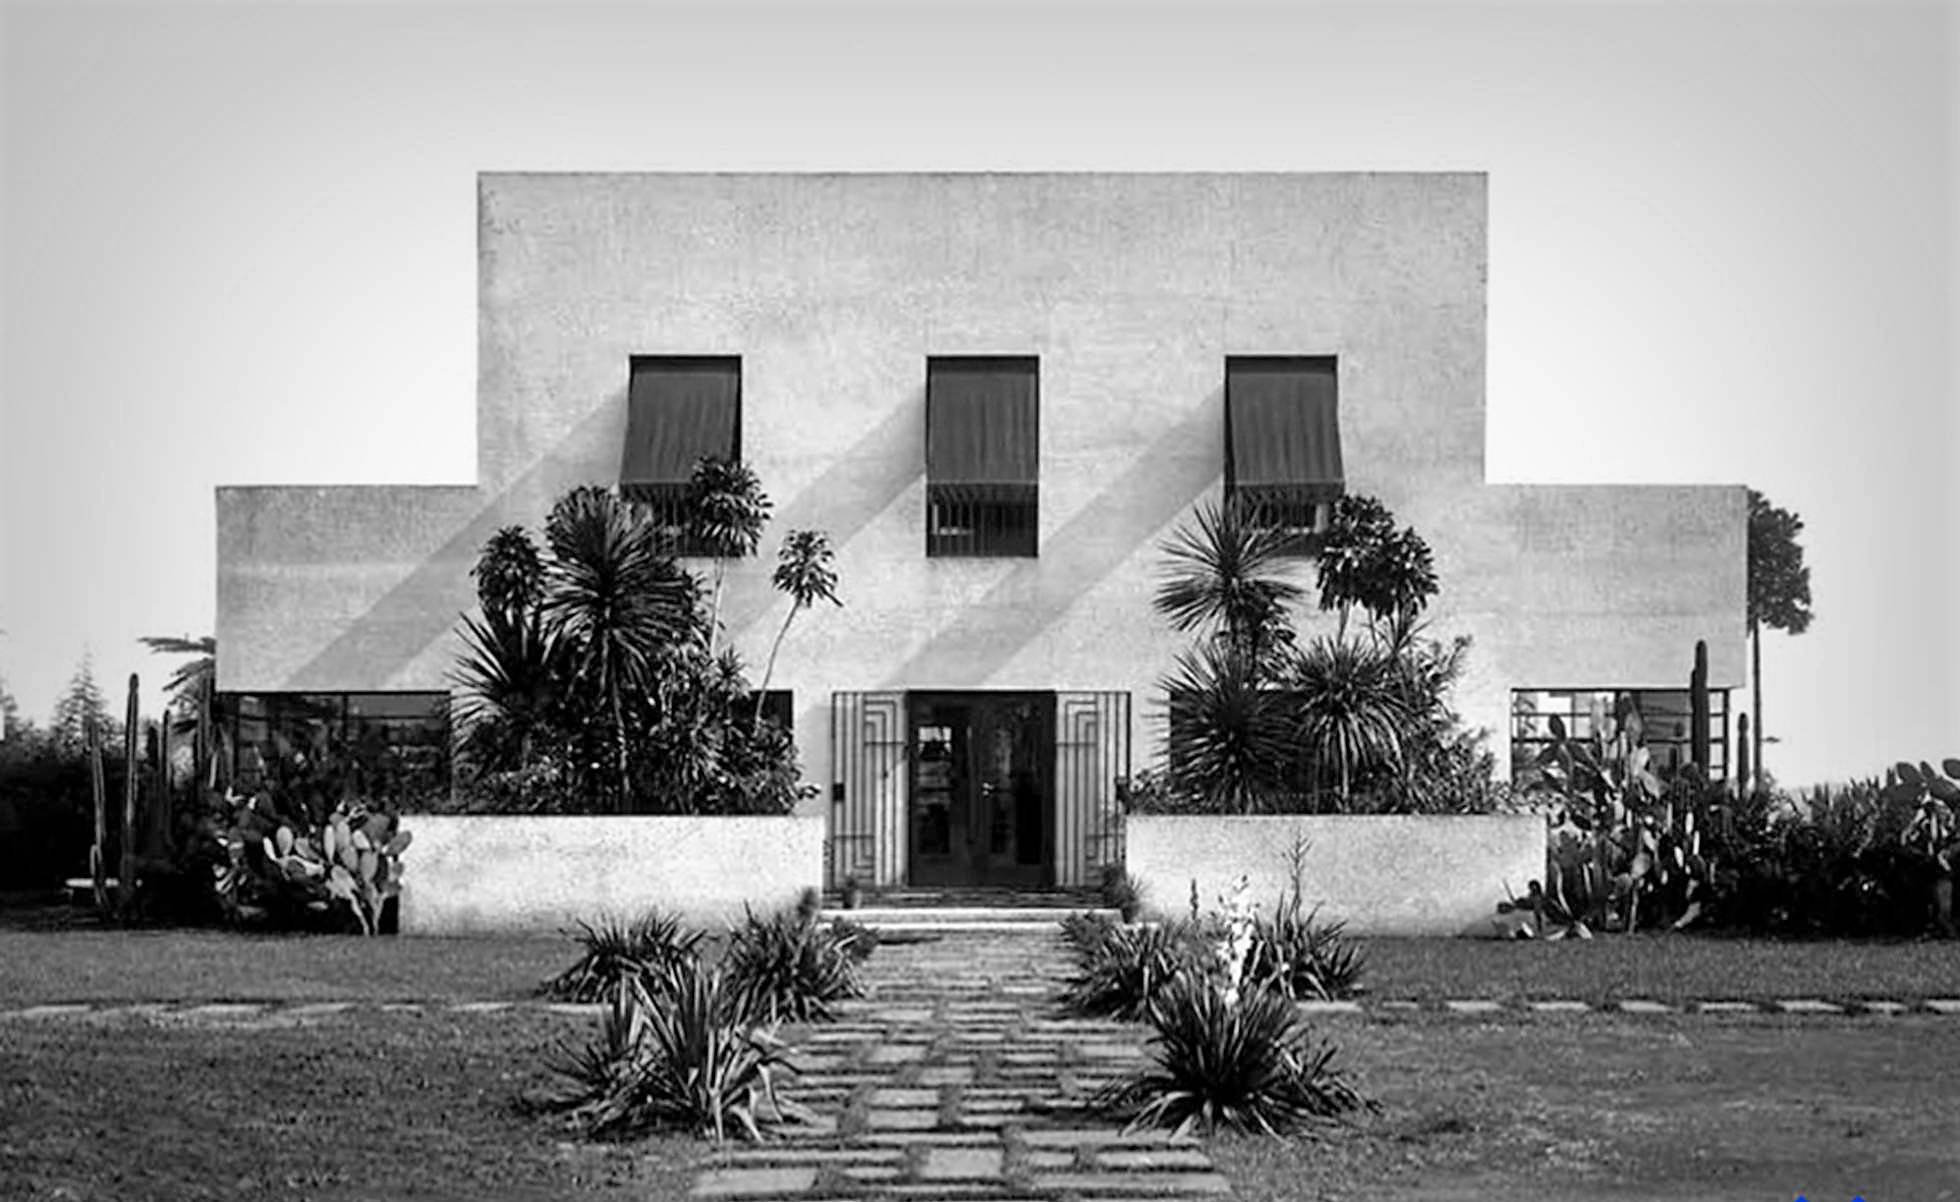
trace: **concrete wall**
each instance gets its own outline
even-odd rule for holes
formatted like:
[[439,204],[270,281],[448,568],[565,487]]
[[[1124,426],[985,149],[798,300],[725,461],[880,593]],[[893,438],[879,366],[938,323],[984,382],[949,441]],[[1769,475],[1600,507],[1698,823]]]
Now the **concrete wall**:
[[631,919],[654,907],[710,929],[741,919],[745,903],[758,913],[795,905],[805,888],[822,888],[824,824],[820,818],[774,817],[564,816],[422,816],[403,820],[414,837],[406,854],[399,906],[400,930],[403,935],[552,931],[608,916]]
[[[1696,637],[1710,642],[1712,684],[1738,686],[1742,679],[1742,489],[1536,488],[1483,484],[1486,178],[1476,173],[1280,175],[484,175],[479,182],[479,477],[475,489],[220,490],[219,513],[221,689],[443,688],[476,549],[502,523],[536,525],[560,490],[618,479],[631,354],[739,354],[743,365],[743,450],[776,502],[762,556],[731,571],[723,615],[735,646],[759,668],[785,609],[767,583],[776,545],[790,528],[823,528],[835,543],[844,607],[803,616],[785,644],[772,686],[792,689],[806,775],[829,781],[831,692],[902,688],[1126,690],[1135,697],[1137,763],[1147,763],[1163,732],[1152,699],[1183,642],[1150,612],[1163,538],[1222,483],[1224,358],[1238,353],[1336,354],[1342,435],[1350,490],[1378,495],[1433,544],[1444,588],[1431,627],[1476,639],[1458,708],[1504,745],[1511,688],[1684,685]],[[1041,557],[1029,561],[925,558],[924,391],[927,356],[966,353],[1037,354],[1041,368]]]
[[1127,820],[1128,872],[1140,882],[1145,913],[1187,915],[1191,883],[1196,880],[1201,910],[1215,910],[1241,874],[1249,878],[1251,899],[1269,916],[1282,890],[1291,888],[1289,853],[1297,837],[1308,840],[1302,890],[1306,907],[1319,906],[1322,921],[1345,920],[1351,933],[1373,935],[1487,935],[1495,906],[1509,895],[1525,897],[1530,879],[1543,880],[1546,863],[1546,826],[1541,816],[1301,816],[1235,817],[1131,815]]

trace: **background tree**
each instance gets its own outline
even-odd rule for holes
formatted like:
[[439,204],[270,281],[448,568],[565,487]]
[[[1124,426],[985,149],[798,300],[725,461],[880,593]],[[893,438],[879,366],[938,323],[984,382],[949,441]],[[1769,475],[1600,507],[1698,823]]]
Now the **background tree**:
[[112,717],[104,696],[93,675],[91,655],[86,651],[74,674],[55,706],[50,729],[54,742],[65,751],[78,752],[86,746],[87,727],[92,720],[100,732],[105,747],[117,744],[121,737],[120,726]]
[[[1764,730],[1761,685],[1761,630],[1766,625],[1792,635],[1802,634],[1812,621],[1810,575],[1798,537],[1803,529],[1802,519],[1793,512],[1774,505],[1761,493],[1750,488],[1747,540],[1747,619],[1751,647],[1753,770],[1757,782],[1762,779]],[[1753,783],[1743,781],[1745,790]]]
[[14,736],[21,728],[17,701],[7,687],[4,677],[0,677],[0,743]]

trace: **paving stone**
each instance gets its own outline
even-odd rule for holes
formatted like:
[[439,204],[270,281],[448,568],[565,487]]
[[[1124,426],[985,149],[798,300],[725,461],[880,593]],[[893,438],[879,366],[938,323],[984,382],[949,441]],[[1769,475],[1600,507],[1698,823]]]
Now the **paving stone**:
[[93,1008],[87,1003],[62,1003],[31,1006],[9,1012],[11,1017],[30,1019],[56,1018],[74,1016],[88,1013]]
[[597,1017],[604,1011],[604,1005],[600,1003],[574,1003],[558,1002],[546,1004],[544,1008],[553,1013],[584,1017]]
[[1208,1155],[1196,1148],[1160,1148],[1156,1149],[1105,1149],[1097,1152],[1094,1159],[1099,1167],[1122,1170],[1162,1170],[1179,1169],[1210,1170],[1214,1167]]
[[177,1016],[205,1020],[219,1020],[255,1017],[266,1008],[262,1003],[206,1003],[188,1007],[174,1012]]
[[846,1166],[840,1169],[841,1175],[854,1182],[888,1182],[897,1180],[901,1175],[901,1169],[897,1167],[883,1166]]
[[1627,1014],[1649,1015],[1673,1013],[1673,1008],[1665,1003],[1650,999],[1621,999],[1617,1004],[1617,1009]]
[[1695,1010],[1699,1013],[1724,1014],[1752,1014],[1759,1013],[1760,1009],[1755,1003],[1741,1000],[1704,1000],[1695,1003]]
[[964,1131],[870,1130],[858,1138],[869,1144],[895,1145],[902,1146],[923,1144],[949,1147],[999,1143],[999,1136],[992,1132]]
[[873,1049],[868,1058],[867,1063],[875,1065],[886,1065],[910,1063],[922,1060],[927,1052],[925,1046],[914,1044],[883,1044]]
[[1903,1013],[1909,1008],[1904,1004],[1895,1000],[1877,999],[1869,999],[1860,1003],[1865,1012],[1888,1016],[1895,1016]]
[[934,1011],[929,1008],[880,1008],[871,1012],[871,1016],[887,1024],[921,1024],[929,1022],[934,1018]]
[[1304,1000],[1296,1003],[1297,1009],[1306,1014],[1359,1014],[1362,1008],[1359,1002],[1347,999],[1332,999],[1330,1000]]
[[1588,1013],[1593,1009],[1587,1002],[1565,999],[1530,1001],[1528,1005],[1531,1010],[1542,1013]]
[[940,1090],[925,1088],[880,1088],[870,1091],[869,1104],[876,1107],[936,1107],[940,1101]]
[[1774,1003],[1776,1007],[1786,1013],[1805,1014],[1843,1014],[1842,1007],[1817,999],[1787,998],[1780,999]]
[[795,1166],[841,1164],[872,1164],[891,1165],[902,1164],[906,1153],[897,1148],[861,1146],[843,1147],[807,1147],[785,1144],[726,1150],[717,1154],[716,1161],[738,1167],[765,1165]]
[[450,1007],[452,1012],[463,1013],[490,1013],[502,1011],[511,1008],[513,1003],[505,1001],[454,1002]]
[[1145,1057],[1145,1050],[1136,1044],[1112,1044],[1082,1043],[1075,1046],[1074,1051],[1076,1056],[1089,1060],[1104,1059],[1132,1060]]
[[728,1168],[710,1169],[702,1173],[695,1184],[693,1195],[700,1197],[742,1197],[757,1198],[810,1191],[815,1186],[818,1169],[811,1167],[789,1167],[785,1168]]
[[1024,1110],[1027,1106],[1027,1099],[1017,1094],[1006,1096],[963,1096],[960,1101],[960,1108],[964,1111],[974,1113],[1010,1113]]
[[1077,1154],[1073,1151],[1042,1149],[1034,1149],[1024,1153],[1022,1160],[1030,1169],[1068,1169],[1074,1167],[1077,1162]]
[[928,1065],[919,1072],[918,1080],[923,1085],[967,1084],[973,1080],[975,1069],[969,1065]]
[[1960,1015],[1960,999],[1935,998],[1925,1000],[1923,1004],[1930,1011],[1944,1015]]
[[919,1178],[924,1181],[973,1180],[991,1181],[1000,1179],[1002,1173],[1004,1150],[999,1147],[934,1147],[926,1150],[919,1168]]
[[1377,1008],[1387,1011],[1400,1012],[1407,1012],[1420,1010],[1420,1003],[1416,1001],[1407,999],[1389,999],[1377,1003]]
[[1458,1013],[1495,1013],[1502,1009],[1501,1003],[1487,999],[1452,999],[1444,1001],[1444,1005],[1447,1010]]
[[1230,1191],[1229,1181],[1218,1172],[1166,1172],[1142,1174],[1065,1173],[1039,1175],[1033,1180],[1036,1187],[1050,1191],[1071,1191],[1099,1195],[1119,1193],[1134,1196],[1178,1196],[1202,1194],[1224,1194]]
[[913,1109],[873,1109],[866,1112],[865,1121],[867,1129],[881,1131],[913,1131],[928,1130],[938,1125],[938,1114],[936,1110]]

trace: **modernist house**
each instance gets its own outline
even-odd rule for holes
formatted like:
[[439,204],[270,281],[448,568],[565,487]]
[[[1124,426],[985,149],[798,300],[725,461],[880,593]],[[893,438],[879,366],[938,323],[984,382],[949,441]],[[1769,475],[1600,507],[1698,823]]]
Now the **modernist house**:
[[389,742],[441,741],[459,616],[475,604],[469,570],[488,535],[509,522],[536,528],[555,496],[576,483],[612,483],[660,508],[702,453],[735,454],[757,470],[777,507],[761,556],[732,570],[723,616],[751,664],[759,664],[786,605],[767,584],[776,544],[789,528],[825,529],[837,547],[843,607],[798,624],[775,672],[831,837],[831,875],[882,884],[1081,884],[1120,852],[1117,780],[1155,757],[1165,734],[1158,683],[1185,645],[1150,609],[1164,539],[1202,499],[1224,490],[1254,495],[1281,526],[1306,535],[1343,490],[1376,495],[1431,542],[1442,583],[1431,629],[1475,640],[1457,700],[1465,719],[1527,749],[1552,711],[1584,719],[1595,697],[1640,704],[1664,755],[1688,743],[1686,685],[1696,640],[1708,642],[1717,768],[1726,763],[1727,690],[1743,681],[1746,493],[1739,487],[1517,486],[1485,480],[1486,178],[1480,174],[1372,174],[884,175],[491,174],[480,177],[478,479],[449,487],[223,487],[217,495],[219,685],[247,742],[303,712]]

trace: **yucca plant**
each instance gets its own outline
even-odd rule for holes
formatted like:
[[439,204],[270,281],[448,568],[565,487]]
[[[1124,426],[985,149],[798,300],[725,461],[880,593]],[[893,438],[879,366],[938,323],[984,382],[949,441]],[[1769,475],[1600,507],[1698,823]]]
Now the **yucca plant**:
[[1246,971],[1248,979],[1271,982],[1285,996],[1298,1000],[1329,1000],[1350,997],[1357,993],[1364,964],[1361,948],[1345,935],[1345,922],[1317,923],[1318,908],[1303,912],[1297,893],[1283,896],[1272,919],[1258,918]]
[[1232,1002],[1205,972],[1183,972],[1165,985],[1149,1009],[1154,1063],[1139,1076],[1112,1085],[1097,1095],[1097,1104],[1127,1120],[1126,1132],[1152,1126],[1173,1128],[1177,1134],[1222,1127],[1276,1135],[1335,1120],[1353,1111],[1378,1109],[1375,1103],[1363,1098],[1334,1063],[1336,1048],[1315,1036],[1289,996],[1270,984],[1252,983]]
[[1077,924],[1074,946],[1077,969],[1063,987],[1063,1003],[1075,1012],[1087,1016],[1106,1016],[1131,1021],[1145,1017],[1154,996],[1208,954],[1206,946],[1190,923],[1174,920],[1151,926],[1120,926],[1092,918],[1102,926],[1094,930],[1087,924]]
[[541,1103],[543,1109],[566,1112],[574,1126],[588,1138],[627,1138],[670,1127],[724,1141],[734,1131],[759,1141],[763,1121],[779,1122],[803,1113],[776,1094],[775,1075],[786,1069],[783,1047],[768,1031],[756,1029],[719,971],[690,958],[644,978],[631,978],[614,996],[598,1040],[553,1066],[568,1084]]
[[832,1016],[831,1001],[863,995],[858,973],[859,958],[851,951],[857,940],[853,932],[819,925],[814,914],[793,910],[762,917],[746,911],[744,923],[733,932],[727,956],[729,988],[745,1013],[762,1022],[829,1020]]
[[580,919],[577,933],[572,936],[584,949],[579,959],[568,969],[540,985],[540,992],[548,997],[575,1002],[595,1002],[616,994],[623,983],[666,971],[671,967],[696,960],[703,932],[685,930],[677,918],[650,911],[630,923],[616,918],[603,919],[596,927]]

